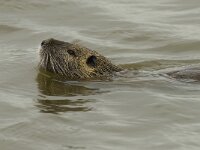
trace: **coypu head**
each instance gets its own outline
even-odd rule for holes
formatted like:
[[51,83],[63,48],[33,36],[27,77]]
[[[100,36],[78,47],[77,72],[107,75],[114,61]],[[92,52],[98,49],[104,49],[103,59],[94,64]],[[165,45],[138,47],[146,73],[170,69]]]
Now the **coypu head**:
[[39,66],[46,71],[54,73],[62,76],[68,79],[74,80],[79,79],[98,79],[110,77],[112,76],[114,72],[117,72],[122,70],[118,66],[114,65],[106,58],[95,51],[78,45],[50,38],[52,39],[43,40],[41,44],[40,55],[40,61]]

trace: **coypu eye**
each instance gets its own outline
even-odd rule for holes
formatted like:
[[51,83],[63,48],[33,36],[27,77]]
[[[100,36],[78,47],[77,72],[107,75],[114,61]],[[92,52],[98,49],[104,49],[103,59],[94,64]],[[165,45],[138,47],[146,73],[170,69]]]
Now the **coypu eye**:
[[73,55],[71,56],[76,56],[75,52],[74,51],[69,49],[68,51],[67,49],[68,54]]
[[96,65],[97,57],[93,55],[89,57],[86,62],[88,66],[95,67]]

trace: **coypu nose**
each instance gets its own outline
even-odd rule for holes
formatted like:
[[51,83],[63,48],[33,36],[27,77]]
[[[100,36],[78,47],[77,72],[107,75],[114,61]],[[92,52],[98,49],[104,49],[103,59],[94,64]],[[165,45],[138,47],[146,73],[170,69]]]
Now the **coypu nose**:
[[41,42],[41,46],[44,46],[50,43],[55,39],[51,38],[49,39],[44,40]]
[[44,39],[41,43],[41,46],[44,46],[45,45],[45,41]]

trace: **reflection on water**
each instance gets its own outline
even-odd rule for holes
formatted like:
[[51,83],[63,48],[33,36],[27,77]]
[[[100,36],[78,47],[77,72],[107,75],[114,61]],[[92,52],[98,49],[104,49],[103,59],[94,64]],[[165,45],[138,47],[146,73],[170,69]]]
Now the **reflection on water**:
[[72,100],[68,99],[56,100],[42,99],[38,99],[37,102],[39,103],[35,105],[40,109],[40,112],[47,113],[52,113],[56,114],[60,112],[77,111],[83,111],[81,112],[87,111],[91,111],[89,110],[93,109],[86,106],[84,106],[86,102],[87,103],[92,101],[90,100],[86,100],[82,99]]
[[56,80],[50,76],[48,75],[39,73],[37,77],[38,87],[40,91],[43,95],[52,96],[72,96],[83,95],[85,96],[94,94],[98,92],[98,89],[94,89],[83,86],[79,85],[81,84],[76,85],[75,82],[73,85],[73,83]]
[[55,80],[48,75],[47,75],[39,73],[38,74],[36,81],[38,82],[38,87],[41,94],[37,100],[38,103],[36,105],[40,110],[41,112],[50,113],[54,113],[72,111],[87,111],[91,110],[91,108],[86,106],[87,104],[85,103],[89,103],[93,100],[79,98],[74,100],[75,99],[70,99],[70,97],[79,96],[84,96],[93,95],[99,92],[98,89],[94,89],[83,86],[65,82]]

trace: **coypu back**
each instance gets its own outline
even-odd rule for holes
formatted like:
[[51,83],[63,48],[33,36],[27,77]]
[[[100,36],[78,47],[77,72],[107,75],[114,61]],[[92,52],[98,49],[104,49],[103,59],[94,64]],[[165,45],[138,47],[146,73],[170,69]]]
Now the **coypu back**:
[[194,66],[196,67],[188,67],[184,69],[180,70],[172,71],[173,72],[169,72],[166,74],[173,78],[184,81],[189,81],[187,82],[193,81],[191,82],[196,81],[198,81],[199,83],[200,79],[200,69],[199,65],[198,67]]
[[81,46],[79,45],[57,40],[51,38],[51,39],[44,40],[41,44],[40,53],[40,60],[39,67],[43,70],[56,74],[65,78],[65,79],[72,80],[94,79],[103,79],[112,77],[115,72],[118,72],[122,70],[121,68],[111,63],[111,61],[97,52]]

